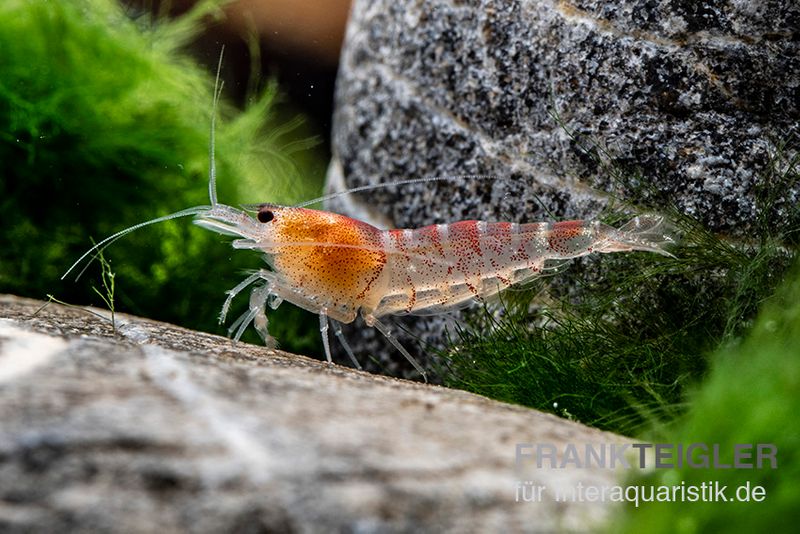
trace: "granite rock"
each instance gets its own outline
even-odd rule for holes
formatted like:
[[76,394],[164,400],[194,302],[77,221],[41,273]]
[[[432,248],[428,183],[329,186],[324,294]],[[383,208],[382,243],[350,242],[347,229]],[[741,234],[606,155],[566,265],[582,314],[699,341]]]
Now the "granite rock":
[[[780,184],[780,163],[797,158],[800,135],[800,2],[794,0],[687,2],[683,0],[463,1],[455,0],[354,1],[337,83],[333,140],[334,157],[329,170],[329,188],[334,191],[367,184],[430,176],[493,175],[499,178],[389,188],[334,199],[328,207],[386,227],[411,227],[469,219],[530,221],[597,217],[613,198],[631,202],[646,210],[672,206],[701,220],[709,229],[738,238],[749,236],[758,217],[759,195],[767,183],[778,190],[769,215],[776,226],[790,223],[800,196],[800,183]],[[374,333],[350,333],[373,344]],[[442,342],[435,334],[422,336],[436,346]],[[441,333],[443,325],[426,323],[428,328]],[[407,325],[419,333],[420,320]]]

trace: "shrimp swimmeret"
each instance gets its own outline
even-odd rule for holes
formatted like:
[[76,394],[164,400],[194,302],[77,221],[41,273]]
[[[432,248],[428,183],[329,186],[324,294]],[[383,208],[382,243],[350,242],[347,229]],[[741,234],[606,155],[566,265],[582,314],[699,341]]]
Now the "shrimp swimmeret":
[[[275,340],[268,334],[267,305],[274,309],[284,300],[319,315],[320,329],[327,361],[332,362],[328,336],[329,324],[356,367],[361,367],[343,336],[340,324],[353,322],[360,313],[366,324],[379,330],[425,378],[425,371],[397,340],[382,319],[392,314],[445,312],[474,299],[485,299],[512,285],[523,283],[539,276],[549,260],[565,260],[590,254],[640,250],[669,255],[663,248],[672,242],[662,217],[653,215],[638,216],[619,229],[594,221],[519,224],[502,222],[465,221],[413,229],[383,230],[343,215],[304,208],[259,204],[256,215],[219,203],[216,197],[214,151],[214,121],[212,117],[209,188],[210,206],[194,207],[130,227],[103,240],[77,260],[63,276],[62,280],[84,259],[119,238],[146,225],[193,214],[197,225],[222,234],[235,236],[233,248],[261,251],[270,269],[260,269],[229,291],[219,318],[222,324],[234,297],[252,285],[248,311],[234,322],[229,332],[237,342],[251,322],[267,345],[275,347]],[[401,184],[430,180],[405,180]],[[217,90],[214,100],[215,109],[219,94]]]

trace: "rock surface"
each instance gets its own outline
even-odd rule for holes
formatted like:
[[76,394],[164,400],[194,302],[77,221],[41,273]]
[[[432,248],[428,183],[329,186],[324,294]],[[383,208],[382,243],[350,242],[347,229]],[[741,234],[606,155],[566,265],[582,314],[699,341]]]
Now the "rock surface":
[[[510,181],[471,184],[458,196],[432,195],[428,185],[370,194],[370,204],[392,223],[406,228],[438,219],[448,221],[491,216],[531,220],[542,217],[584,217],[596,215],[611,193],[631,198],[638,194],[638,183],[613,183],[608,168],[587,155],[585,148],[597,144],[608,152],[600,158],[629,171],[637,169],[659,197],[650,199],[657,205],[669,201],[718,230],[748,231],[756,206],[756,188],[777,145],[800,134],[800,2],[771,0],[762,2],[606,1],[387,1],[357,0],[353,6],[337,87],[332,183],[342,180],[350,187],[370,182],[439,175],[488,174],[509,177]],[[800,185],[796,184],[781,200],[795,204],[800,197]]]
[[[332,161],[329,171],[330,190],[418,177],[488,174],[505,178],[394,188],[334,199],[330,207],[384,226],[411,227],[469,219],[530,221],[596,217],[613,197],[631,200],[650,210],[672,204],[718,231],[745,238],[752,230],[766,182],[778,191],[768,221],[786,226],[800,198],[800,183],[781,184],[782,163],[797,157],[800,136],[800,4],[797,0],[749,2],[662,0],[641,1],[575,0],[404,1],[356,0],[353,5],[337,85]],[[438,345],[442,324],[428,320],[409,323],[415,332]],[[381,342],[368,330],[358,348]]]
[[[228,339],[129,316],[116,315],[116,335],[106,312],[51,304],[35,313],[42,303],[3,295],[0,299],[0,527],[1,531],[248,532],[538,531],[583,530],[599,524],[609,513],[608,504],[555,502],[552,491],[582,484],[613,485],[618,473],[610,469],[537,469],[534,464],[515,467],[516,443],[549,443],[562,450],[565,443],[623,444],[626,439],[530,410],[506,405],[463,392],[376,376],[250,345],[232,345]],[[529,481],[549,487],[541,503],[515,503],[518,481]]]

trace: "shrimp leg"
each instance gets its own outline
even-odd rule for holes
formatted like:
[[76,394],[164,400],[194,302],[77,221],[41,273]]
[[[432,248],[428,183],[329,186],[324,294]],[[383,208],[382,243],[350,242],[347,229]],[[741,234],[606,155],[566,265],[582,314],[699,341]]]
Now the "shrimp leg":
[[376,328],[414,367],[421,375],[427,384],[427,375],[422,367],[400,343],[392,333],[390,328],[371,313],[367,314],[362,314],[364,320],[367,325]]
[[265,311],[268,300],[274,309],[280,301],[273,292],[274,274],[268,271],[261,270],[247,278],[231,290],[223,308],[223,313],[226,313],[232,299],[248,285],[259,279],[265,280],[264,284],[253,288],[250,296],[249,309],[234,322],[229,329],[229,335],[233,334],[233,342],[238,341],[246,328],[252,321],[257,331],[267,347],[274,348],[277,344],[276,340],[268,334],[268,321]]
[[331,324],[333,328],[334,332],[338,339],[340,343],[346,352],[357,369],[361,370],[362,367],[356,358],[349,344],[343,334],[342,330],[341,325],[338,321],[329,318]]
[[319,313],[320,326],[320,330],[326,357],[328,363],[333,363],[330,350],[329,338],[328,334],[329,326],[332,326],[335,334],[356,368],[360,370],[362,369],[353,352],[343,335],[341,325],[336,321],[328,316],[327,308],[322,308]]
[[329,364],[333,363],[330,349],[329,336],[328,337],[329,322],[327,312],[327,308],[322,307],[319,312],[320,332],[327,361]]
[[236,296],[248,286],[260,278],[265,278],[263,274],[269,272],[262,269],[262,270],[252,274],[240,283],[230,290],[226,292],[227,296],[219,316],[219,323],[222,324],[224,323],[232,301]]
[[250,302],[250,309],[255,312],[253,319],[254,327],[268,348],[273,348],[277,346],[277,342],[268,332],[268,320],[266,314],[266,307],[267,301],[272,295],[271,285],[267,283],[259,287],[254,288],[251,293]]
[[231,326],[228,331],[228,335],[233,338],[233,342],[234,344],[239,341],[244,331],[254,319],[256,314],[255,310],[250,309],[241,315]]

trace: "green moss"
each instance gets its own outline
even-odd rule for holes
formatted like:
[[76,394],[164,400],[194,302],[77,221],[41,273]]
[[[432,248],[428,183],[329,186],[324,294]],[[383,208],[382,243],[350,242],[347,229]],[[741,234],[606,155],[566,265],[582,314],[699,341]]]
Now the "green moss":
[[[0,4],[0,159],[3,163],[0,197],[5,236],[0,251],[0,291],[41,298],[50,292],[65,302],[103,304],[90,288],[100,276],[100,266],[93,265],[79,284],[59,279],[69,265],[96,240],[133,224],[194,205],[207,204],[208,137],[214,79],[180,50],[199,32],[201,18],[219,14],[211,4],[205,3],[185,17],[174,21],[131,20],[113,0],[77,0],[69,2],[36,2],[9,0]],[[225,292],[241,279],[243,270],[261,267],[262,261],[250,252],[234,252],[223,238],[193,227],[187,219],[138,231],[105,251],[115,273],[118,309],[213,332],[224,331],[215,323]],[[217,136],[219,200],[232,205],[266,201],[289,203],[317,195],[325,163],[301,140],[309,134],[301,129],[286,130],[273,116],[275,87],[271,84],[248,110],[238,114],[228,105],[221,105]],[[291,349],[293,337],[281,339]]]
[[747,483],[766,488],[766,499],[762,502],[740,502],[646,503],[637,508],[629,506],[615,530],[627,532],[782,532],[800,520],[800,487],[796,484],[800,477],[800,428],[796,421],[800,406],[800,263],[785,286],[768,302],[747,339],[739,345],[719,350],[712,359],[712,371],[702,387],[689,396],[691,406],[686,415],[669,428],[653,437],[667,443],[696,443],[719,444],[726,453],[721,462],[731,464],[734,444],[773,443],[778,449],[776,469],[682,469],[660,470],[644,480],[632,480],[630,484],[674,485],[684,481],[686,485],[715,481],[728,486],[728,495],[732,495],[736,488]]

